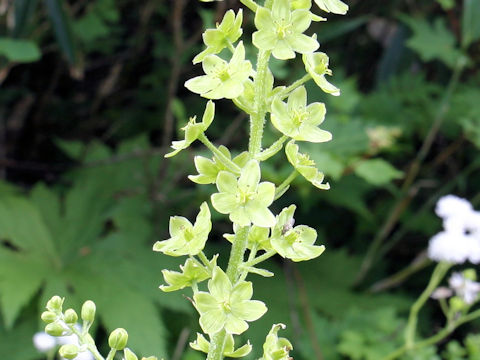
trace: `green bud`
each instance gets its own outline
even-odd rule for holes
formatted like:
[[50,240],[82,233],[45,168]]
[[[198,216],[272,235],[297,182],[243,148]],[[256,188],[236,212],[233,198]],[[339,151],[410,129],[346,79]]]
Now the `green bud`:
[[75,324],[78,320],[78,316],[74,309],[67,309],[64,314],[64,321],[68,324]]
[[465,270],[464,269],[463,274],[464,278],[468,280],[475,281],[477,280],[477,277],[475,269],[470,268]]
[[48,311],[44,311],[41,315],[41,320],[48,324],[53,322],[57,320],[57,316],[54,312]]
[[61,336],[65,330],[64,327],[57,322],[53,322],[51,323],[46,325],[45,330],[46,333],[52,336]]
[[138,360],[138,358],[129,348],[125,348],[124,351],[124,356],[125,360]]
[[62,298],[56,295],[57,296],[53,296],[47,303],[46,308],[50,311],[57,313],[62,311],[62,307],[64,300],[64,298]]
[[67,344],[60,347],[59,352],[60,356],[67,359],[73,359],[77,357],[79,349],[77,345],[71,344]]
[[462,299],[456,296],[452,297],[449,302],[451,310],[452,311],[455,313],[462,311],[465,307],[466,304],[465,303]]
[[94,302],[90,300],[87,300],[82,306],[81,313],[81,317],[84,321],[92,323],[94,321],[96,309],[96,306]]
[[118,350],[123,350],[125,347],[127,343],[128,339],[128,334],[126,330],[122,328],[116,328],[110,335],[108,341],[109,346],[113,349]]

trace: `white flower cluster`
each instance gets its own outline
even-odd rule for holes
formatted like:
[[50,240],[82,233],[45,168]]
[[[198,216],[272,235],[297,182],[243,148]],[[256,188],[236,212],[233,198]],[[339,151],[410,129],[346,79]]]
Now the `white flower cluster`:
[[477,299],[480,291],[480,283],[474,281],[466,278],[462,273],[456,272],[452,274],[449,280],[449,287],[454,291],[456,295],[462,299],[465,303],[470,305],[474,303]]
[[466,200],[453,195],[447,195],[438,200],[435,211],[437,215],[443,219],[443,224],[444,230],[431,238],[428,249],[428,256],[433,260],[438,262],[444,261],[456,264],[461,264],[468,260],[472,263],[476,264],[480,263],[480,212],[474,210],[471,204]]
[[[33,337],[33,343],[35,347],[38,351],[42,353],[46,353],[58,346],[70,344],[76,345],[80,347],[77,336],[73,334],[72,335],[56,337],[50,335],[44,332],[37,332]],[[79,354],[74,358],[74,360],[94,360],[94,357],[89,350],[77,353]],[[67,360],[62,357],[61,358],[63,360]]]

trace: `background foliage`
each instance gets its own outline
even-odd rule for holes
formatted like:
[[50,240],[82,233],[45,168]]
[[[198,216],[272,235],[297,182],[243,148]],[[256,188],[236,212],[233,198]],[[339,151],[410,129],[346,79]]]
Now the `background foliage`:
[[[153,354],[174,360],[202,358],[187,348],[197,329],[189,300],[157,290],[162,280],[160,270],[178,266],[171,258],[151,253],[152,243],[167,236],[168,217],[177,213],[190,217],[208,194],[185,178],[194,171],[188,150],[165,162],[162,156],[189,116],[199,114],[205,104],[182,87],[185,80],[200,72],[190,61],[201,49],[201,30],[219,20],[227,8],[238,8],[237,1],[203,4],[194,1],[70,0],[17,0],[0,2],[0,268],[0,355],[11,360],[42,359],[32,346],[32,335],[42,328],[38,317],[47,299],[56,294],[66,295],[70,306],[77,306],[87,299],[96,301],[100,318],[96,332],[100,343],[111,329],[122,326],[129,330],[131,347],[143,354]],[[328,52],[334,72],[333,83],[342,89],[342,97],[328,97],[310,83],[311,101],[324,101],[329,111],[324,127],[335,135],[331,143],[303,146],[325,173],[333,189],[321,193],[299,178],[285,198],[285,203],[302,203],[298,221],[316,227],[328,249],[320,258],[305,265],[271,260],[274,279],[254,278],[256,297],[266,302],[270,309],[266,316],[252,326],[249,336],[258,350],[271,323],[285,322],[298,359],[377,359],[398,346],[406,311],[427,281],[431,267],[424,253],[429,238],[441,227],[432,210],[435,202],[442,194],[454,193],[480,203],[480,73],[480,4],[479,0],[396,1],[351,0],[348,17],[329,16],[328,24],[315,24],[322,51]],[[454,339],[415,355],[415,359],[480,359],[478,322],[461,329]],[[234,147],[244,145],[248,119],[219,101],[211,138]],[[231,232],[221,214],[213,214],[218,221],[208,252],[224,252],[223,233]],[[287,66],[271,62],[276,77],[288,83],[297,78],[303,66],[301,61]],[[422,319],[421,330],[426,337],[436,330],[439,310],[433,302]],[[289,170],[278,155],[263,174],[270,181],[279,181]],[[252,18],[246,17],[246,28],[253,32]],[[254,56],[254,49],[247,47],[247,55]],[[273,127],[266,133],[273,139]]]

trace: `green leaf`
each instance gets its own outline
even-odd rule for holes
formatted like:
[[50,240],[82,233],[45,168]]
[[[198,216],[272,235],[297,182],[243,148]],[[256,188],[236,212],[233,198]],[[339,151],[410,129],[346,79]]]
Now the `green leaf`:
[[441,18],[436,18],[432,26],[426,19],[420,18],[415,18],[403,15],[399,18],[404,22],[413,30],[413,36],[407,42],[408,46],[418,53],[421,59],[426,62],[434,60],[440,60],[446,65],[452,68],[455,66],[458,59],[462,54],[456,47],[456,42],[454,34],[445,26],[445,21]]
[[65,11],[63,7],[65,2],[58,0],[45,0],[47,8],[48,14],[52,22],[54,32],[60,47],[67,58],[70,64],[77,64],[78,60],[75,40],[73,35],[71,19]]
[[7,330],[0,326],[0,358],[11,360],[35,360],[39,358],[39,352],[34,348],[32,339],[34,334],[39,330],[37,318],[36,320],[32,313],[28,318],[22,321],[11,330]]
[[464,0],[463,5],[462,28],[462,43],[463,47],[467,47],[474,42],[480,39],[480,23],[478,20],[480,16],[480,1],[476,0]]
[[356,175],[362,178],[366,181],[373,185],[379,186],[386,184],[395,179],[399,179],[403,176],[403,172],[396,169],[389,163],[382,159],[371,159],[362,161],[357,165],[356,165],[354,170]]
[[33,41],[25,40],[20,40],[2,37],[0,40],[0,54],[6,57],[9,61],[22,63],[33,62],[39,60],[41,56],[41,52],[37,45]]

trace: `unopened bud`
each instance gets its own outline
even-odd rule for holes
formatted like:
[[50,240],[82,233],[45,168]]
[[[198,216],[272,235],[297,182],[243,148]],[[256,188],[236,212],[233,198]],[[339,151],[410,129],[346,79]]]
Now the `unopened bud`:
[[82,320],[92,323],[94,321],[96,309],[96,306],[94,302],[90,300],[87,300],[83,305],[81,311],[81,316]]
[[108,341],[109,345],[112,349],[119,350],[123,350],[127,344],[128,338],[128,334],[126,330],[122,328],[116,328],[110,335]]
[[477,279],[476,271],[475,270],[470,268],[463,271],[463,274],[464,278],[472,281],[476,281]]
[[74,309],[67,309],[64,314],[64,321],[68,324],[73,324],[77,323],[78,319],[78,316]]
[[46,308],[50,311],[57,313],[62,311],[62,307],[64,300],[65,299],[60,297],[56,295],[55,294],[47,303]]
[[54,312],[48,311],[44,311],[41,315],[41,320],[48,324],[53,322],[57,320],[57,316]]
[[73,344],[67,344],[60,347],[59,352],[60,356],[67,359],[73,359],[77,357],[79,349],[77,345]]
[[451,310],[455,312],[456,313],[462,311],[465,307],[466,304],[465,303],[462,299],[456,296],[454,297],[452,297],[449,302]]
[[138,360],[138,358],[129,348],[125,348],[124,351],[124,356],[125,360]]
[[45,332],[50,335],[53,336],[61,336],[65,330],[64,327],[57,322],[52,322],[54,323],[47,324],[45,328]]

